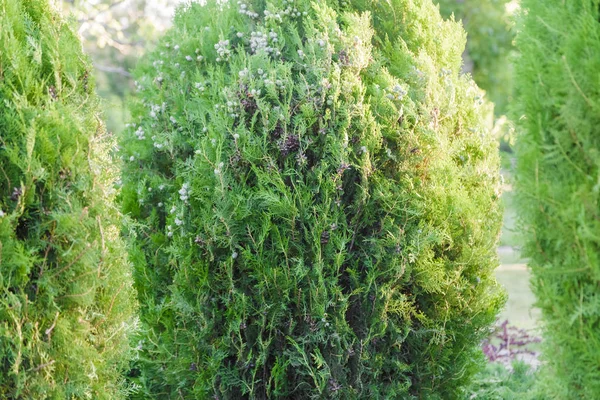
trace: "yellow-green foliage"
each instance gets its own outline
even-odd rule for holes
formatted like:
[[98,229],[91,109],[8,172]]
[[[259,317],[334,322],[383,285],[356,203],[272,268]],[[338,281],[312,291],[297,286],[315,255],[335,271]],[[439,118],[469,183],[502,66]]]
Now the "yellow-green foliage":
[[118,171],[109,155],[114,142],[107,135],[101,122],[89,64],[83,54],[76,34],[44,0],[0,0],[0,399],[117,399],[122,397],[122,369],[126,366],[133,311],[132,279],[123,244],[119,237],[120,214],[114,205],[114,184]]
[[520,54],[516,64],[516,99],[514,120],[518,122],[516,187],[520,215],[525,236],[524,255],[529,257],[532,274],[532,286],[543,314],[544,334],[545,382],[548,386],[547,399],[600,399],[600,393],[600,195],[599,171],[600,159],[600,24],[599,1],[524,0],[517,45]]
[[453,14],[455,19],[462,22],[467,33],[467,43],[465,55],[466,68],[471,72],[476,83],[485,90],[490,100],[494,102],[496,115],[501,115],[507,111],[507,106],[511,97],[513,76],[510,58],[513,47],[512,43],[514,36],[511,17],[507,12],[506,6],[511,0],[433,0],[439,4],[441,14],[448,19]]
[[504,298],[494,279],[495,247],[500,225],[497,141],[490,135],[491,108],[469,77],[459,75],[465,36],[458,23],[443,21],[431,0],[359,1],[341,4],[335,1],[254,0],[225,3],[211,1],[179,8],[173,28],[136,71],[140,99],[134,106],[134,122],[123,138],[124,177],[123,205],[140,226],[135,239],[136,282],[143,305],[142,318],[146,332],[132,376],[144,387],[139,398],[300,399],[323,398],[358,399],[457,399],[483,357],[478,347]]

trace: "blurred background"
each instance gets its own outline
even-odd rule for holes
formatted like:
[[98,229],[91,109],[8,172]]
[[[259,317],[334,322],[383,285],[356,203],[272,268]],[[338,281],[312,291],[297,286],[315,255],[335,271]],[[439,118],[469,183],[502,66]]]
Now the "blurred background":
[[[509,296],[507,306],[499,318],[499,331],[494,340],[507,340],[506,325],[525,330],[532,336],[538,336],[536,328],[539,313],[534,307],[534,298],[529,287],[529,277],[525,261],[520,257],[518,227],[512,203],[511,171],[513,162],[512,151],[512,127],[506,115],[510,108],[512,88],[512,73],[511,60],[513,56],[514,20],[519,8],[518,0],[434,0],[439,6],[443,16],[461,21],[467,32],[467,45],[463,56],[465,73],[471,74],[480,87],[485,90],[489,99],[494,102],[496,122],[494,132],[500,142],[502,159],[502,171],[505,181],[503,199],[505,206],[505,220],[498,253],[501,265],[497,272],[498,281],[506,287]],[[128,120],[128,96],[135,90],[131,71],[145,51],[152,49],[163,32],[169,28],[176,7],[187,0],[56,0],[66,15],[70,15],[83,41],[85,50],[95,66],[97,90],[103,100],[106,124],[109,131],[120,134]],[[536,356],[525,361],[535,365]],[[501,359],[507,354],[496,355]],[[531,349],[537,350],[534,342]]]
[[64,13],[72,19],[84,44],[84,49],[91,59],[95,67],[97,91],[104,101],[105,119],[109,131],[118,133],[123,129],[128,118],[127,98],[134,88],[131,72],[140,56],[147,50],[152,48],[159,37],[170,26],[176,6],[183,0],[59,0]]

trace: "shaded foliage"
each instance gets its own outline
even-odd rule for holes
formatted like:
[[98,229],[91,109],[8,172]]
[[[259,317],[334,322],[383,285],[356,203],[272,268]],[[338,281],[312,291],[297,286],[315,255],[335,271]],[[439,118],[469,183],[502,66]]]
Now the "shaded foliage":
[[548,387],[545,398],[568,399],[596,399],[600,397],[600,297],[598,289],[600,281],[600,237],[598,166],[600,162],[600,93],[598,89],[600,42],[599,1],[568,2],[527,0],[522,2],[523,12],[517,44],[520,54],[516,64],[516,99],[514,120],[518,121],[516,183],[521,224],[525,235],[524,253],[530,260],[533,290],[537,298],[537,305],[542,311],[544,329],[543,356],[547,363],[543,368],[544,385]]

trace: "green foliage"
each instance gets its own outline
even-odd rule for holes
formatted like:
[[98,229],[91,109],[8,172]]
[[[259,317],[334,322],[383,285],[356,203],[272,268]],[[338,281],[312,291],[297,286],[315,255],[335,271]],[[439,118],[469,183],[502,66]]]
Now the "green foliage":
[[517,43],[520,54],[515,67],[517,88],[514,120],[518,121],[516,185],[522,229],[526,238],[524,253],[530,260],[533,290],[537,298],[537,305],[542,311],[545,341],[543,354],[547,362],[543,375],[550,388],[546,398],[567,399],[600,399],[600,291],[600,255],[598,251],[600,226],[598,211],[600,200],[598,179],[600,160],[600,112],[600,93],[597,88],[600,68],[600,19],[598,1],[571,2],[526,0]]
[[129,335],[133,321],[132,275],[119,234],[120,214],[114,203],[115,191],[113,185],[118,173],[109,154],[115,142],[106,135],[100,119],[89,64],[83,55],[77,35],[44,0],[0,0],[0,327],[0,399],[117,399],[122,397],[123,371],[129,351]]
[[443,21],[431,0],[368,1],[355,4],[278,0],[225,3],[192,4],[178,11],[173,28],[137,69],[139,100],[134,106],[134,122],[122,139],[124,166],[123,207],[136,221],[134,258],[136,285],[140,295],[145,333],[132,377],[144,387],[139,398],[308,399],[458,398],[483,359],[479,344],[505,298],[492,273],[497,264],[495,248],[501,222],[497,143],[490,133],[491,108],[469,77],[459,75],[465,36],[458,23]]
[[511,17],[507,12],[506,6],[512,0],[433,0],[440,5],[440,13],[447,18],[454,14],[455,20],[461,20],[467,32],[467,44],[464,56],[465,60],[465,69],[472,74],[476,83],[487,92],[488,98],[494,102],[496,115],[501,115],[505,113],[512,94],[513,73],[510,58],[514,36]]
[[491,363],[487,364],[486,368],[475,376],[473,383],[469,388],[468,399],[471,400],[544,400],[536,391],[536,371],[526,363],[518,361],[514,361],[510,369],[499,363]]

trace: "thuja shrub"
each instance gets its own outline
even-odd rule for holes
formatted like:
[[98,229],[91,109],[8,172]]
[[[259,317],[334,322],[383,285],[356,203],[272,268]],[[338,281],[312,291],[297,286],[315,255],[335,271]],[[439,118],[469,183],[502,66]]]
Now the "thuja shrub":
[[100,119],[98,101],[91,78],[90,64],[82,53],[77,35],[45,0],[0,0],[0,333],[0,399],[119,399],[123,391],[123,371],[126,367],[134,304],[131,268],[124,254],[124,245],[119,238],[120,214],[116,206],[114,184],[119,172],[108,155],[115,144],[106,133]]
[[508,0],[434,0],[440,7],[440,12],[445,18],[449,18],[453,15],[455,19],[462,22],[467,33],[467,43],[464,55],[464,69],[473,75],[474,80],[481,88],[485,90],[490,100],[494,102],[496,115],[501,115],[507,112],[507,106],[512,95],[513,70],[510,60],[514,51],[512,43],[514,39],[514,33],[512,15],[507,8]]
[[351,3],[295,1],[241,1],[237,3],[192,4],[177,10],[173,28],[136,70],[139,101],[134,106],[134,122],[122,139],[124,210],[132,216],[136,286],[140,294],[145,332],[131,376],[141,387],[140,398],[294,398],[386,399],[391,398],[457,398],[483,358],[479,345],[504,298],[492,273],[497,264],[495,249],[500,223],[497,143],[489,132],[491,108],[470,78],[459,74],[465,35],[458,23],[443,21],[431,0]]
[[598,286],[600,282],[600,261],[598,252],[600,225],[597,215],[600,201],[598,185],[600,106],[600,94],[597,89],[600,66],[600,18],[598,1],[574,2],[549,1],[541,2],[528,0],[522,2],[524,9],[517,43],[520,54],[516,64],[517,88],[514,120],[518,122],[516,184],[520,217],[524,238],[524,253],[530,260],[533,290],[537,298],[537,305],[542,311],[544,330],[544,375],[548,384],[554,383],[546,398],[575,399],[600,399],[600,307]]

